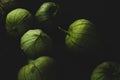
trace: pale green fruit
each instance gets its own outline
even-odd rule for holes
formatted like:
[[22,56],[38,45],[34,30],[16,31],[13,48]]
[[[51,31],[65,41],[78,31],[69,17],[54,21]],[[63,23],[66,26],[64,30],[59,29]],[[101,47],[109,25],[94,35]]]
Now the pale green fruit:
[[50,37],[44,32],[40,29],[34,29],[33,30],[29,30],[21,37],[21,41],[20,45],[21,43],[21,48],[25,54],[25,56],[26,54],[28,58],[35,59],[40,56],[45,54],[45,53],[50,51],[52,47],[52,41]]
[[22,8],[19,8],[15,9],[11,11],[7,14],[6,21],[6,29],[9,35],[15,37],[22,36],[27,30],[31,28],[32,24],[31,25],[32,21],[32,17],[31,13],[27,10]]
[[41,23],[45,24],[49,25],[47,24],[52,24],[53,23],[55,18],[58,13],[59,8],[58,10],[59,7],[58,4],[57,4],[53,2],[44,2],[39,8],[36,13],[35,16],[38,22]]
[[56,80],[56,68],[55,64],[56,64],[55,60],[51,57],[47,56],[42,56],[40,57],[35,60],[30,60],[29,63],[21,68],[18,73],[18,80]]
[[97,66],[96,67],[93,71],[91,76],[91,80],[120,80],[120,64],[116,62],[109,61],[105,61],[101,63]]
[[42,80],[41,77],[40,73],[38,69],[35,65],[31,63],[31,64],[26,65],[19,70],[18,76],[18,80]]
[[94,49],[96,47],[97,43],[97,38],[96,33],[97,35],[95,28],[95,27],[89,20],[83,19],[77,19],[79,20],[75,20],[69,27],[68,31],[67,32],[66,30],[67,34],[65,38],[65,43],[67,47],[70,51],[79,52],[89,49]]

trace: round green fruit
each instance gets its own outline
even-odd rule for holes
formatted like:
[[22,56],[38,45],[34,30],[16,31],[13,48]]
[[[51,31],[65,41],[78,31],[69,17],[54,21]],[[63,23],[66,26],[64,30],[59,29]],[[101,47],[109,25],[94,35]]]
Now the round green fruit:
[[15,9],[8,13],[6,19],[6,23],[5,27],[6,25],[6,29],[8,33],[8,34],[14,37],[20,36],[24,34],[27,30],[31,28],[32,24],[32,17],[31,13],[27,10],[22,8],[19,8]]
[[86,51],[86,50],[95,48],[97,43],[97,40],[95,27],[89,20],[83,19],[79,19],[75,21],[69,26],[69,27],[68,31],[65,31],[67,34],[65,38],[65,43],[67,47],[70,51],[77,52]]
[[103,62],[96,67],[93,71],[91,76],[91,80],[120,80],[120,64],[116,62],[104,61],[106,62]]
[[35,59],[40,56],[43,55],[51,50],[52,46],[52,41],[50,37],[40,29],[35,29],[31,30],[28,30],[21,38],[21,48],[25,54],[25,56],[26,54],[28,58]]
[[29,62],[29,64],[24,66],[19,70],[18,75],[18,80],[56,80],[56,72],[55,67],[56,69],[55,65],[55,61],[52,57],[46,56],[42,56],[37,59]]
[[39,72],[38,68],[35,68],[37,67],[33,64],[30,64],[26,65],[20,69],[19,73],[18,74],[18,80],[42,80]]
[[58,13],[59,8],[58,4],[57,4],[53,2],[44,2],[37,11],[35,15],[36,18],[39,23],[48,24],[52,24],[54,21]]

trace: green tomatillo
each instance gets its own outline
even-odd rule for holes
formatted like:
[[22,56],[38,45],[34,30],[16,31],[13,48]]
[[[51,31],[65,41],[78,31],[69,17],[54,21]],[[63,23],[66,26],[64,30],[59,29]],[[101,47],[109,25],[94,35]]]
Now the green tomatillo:
[[120,64],[116,62],[110,61],[105,61],[97,65],[93,71],[91,76],[91,80],[120,80]]
[[55,19],[58,13],[59,8],[58,4],[57,4],[54,2],[44,2],[39,8],[36,13],[35,16],[38,22],[43,24],[50,25],[48,24],[53,24],[54,21],[55,23]]
[[60,27],[58,28],[60,29],[66,33],[67,33],[66,37],[65,38],[65,43],[67,47],[68,50],[75,52],[82,52],[87,50],[91,50],[95,48],[96,47],[98,43],[97,38],[97,34],[95,28],[95,27],[89,20],[83,19],[77,19],[79,20],[75,20],[69,27],[68,31],[64,30]]
[[28,30],[21,38],[21,43],[20,41],[21,47],[21,48],[23,51],[26,56],[27,54],[27,57],[31,59],[35,59],[41,56],[42,55],[44,55],[52,49],[52,41],[50,37],[44,32],[40,29],[31,29],[33,30]]
[[32,17],[31,13],[27,10],[22,8],[19,8],[15,9],[9,12],[6,17],[6,25],[5,23],[6,29],[9,35],[15,37],[22,36],[27,30],[31,28],[32,24]]
[[18,73],[18,80],[56,80],[56,68],[55,64],[56,64],[54,59],[52,57],[46,56],[42,56],[38,58],[32,61],[31,61],[26,65],[21,68]]

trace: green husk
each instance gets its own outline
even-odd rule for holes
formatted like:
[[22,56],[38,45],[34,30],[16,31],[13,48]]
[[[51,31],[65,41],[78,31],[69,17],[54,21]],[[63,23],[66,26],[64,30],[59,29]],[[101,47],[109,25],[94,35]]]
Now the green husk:
[[25,54],[26,56],[27,54],[27,57],[31,59],[35,59],[42,55],[46,55],[44,54],[48,51],[49,52],[51,50],[52,46],[52,41],[50,37],[40,29],[35,29],[31,30],[28,30],[21,38],[21,48]]
[[6,29],[9,35],[15,37],[22,36],[27,30],[31,28],[32,24],[32,14],[27,10],[22,8],[18,8],[16,9],[15,9],[9,12],[6,17],[6,22],[5,26],[6,24]]
[[42,23],[47,24],[52,24],[54,21],[58,13],[59,8],[58,4],[57,4],[53,2],[44,2],[39,8],[36,13],[35,16],[38,22],[44,24]]
[[55,71],[56,73],[55,61],[52,57],[46,56],[42,56],[34,60],[30,61],[31,62],[21,68],[18,73],[18,80],[56,80],[56,75]]
[[75,20],[69,27],[68,32],[67,30],[68,33],[65,38],[65,43],[67,47],[70,51],[79,52],[89,49],[95,48],[97,44],[97,34],[95,28],[95,27],[89,20],[83,19],[77,19],[79,20]]
[[116,62],[109,61],[105,61],[97,65],[93,71],[91,76],[91,80],[120,80],[120,64]]

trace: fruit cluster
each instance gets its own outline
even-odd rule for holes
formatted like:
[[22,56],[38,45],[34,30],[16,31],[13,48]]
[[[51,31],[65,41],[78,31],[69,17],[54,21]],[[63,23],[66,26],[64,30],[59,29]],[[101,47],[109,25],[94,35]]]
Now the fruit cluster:
[[[62,60],[67,60],[64,62],[68,62],[72,61],[73,56],[77,57],[77,58],[81,56],[87,56],[94,54],[95,52],[99,47],[101,42],[100,39],[99,35],[97,34],[96,25],[91,21],[87,19],[78,18],[80,19],[75,20],[69,25],[68,30],[63,29],[64,27],[60,25],[59,19],[60,17],[60,5],[54,2],[45,2],[41,4],[34,14],[26,8],[24,8],[23,4],[27,2],[16,0],[0,0],[0,25],[5,25],[5,30],[8,36],[12,37],[13,39],[17,39],[20,43],[20,48],[23,53],[26,57],[28,61],[28,64],[27,64],[21,68],[18,72],[18,80],[57,80],[57,65],[56,56],[60,56],[62,51],[59,50],[63,49],[64,54],[61,55],[66,57],[65,53],[67,53],[67,55],[71,55],[72,57],[68,58]],[[91,72],[89,80],[120,80],[120,64],[116,62],[108,61],[104,61],[93,70]],[[64,41],[61,43],[59,38],[63,38]],[[65,35],[61,37],[59,34],[64,33]],[[58,52],[59,54],[55,53]],[[76,75],[78,75],[77,72]],[[62,49],[58,49],[59,48],[60,48]],[[54,53],[56,54],[51,54]]]

